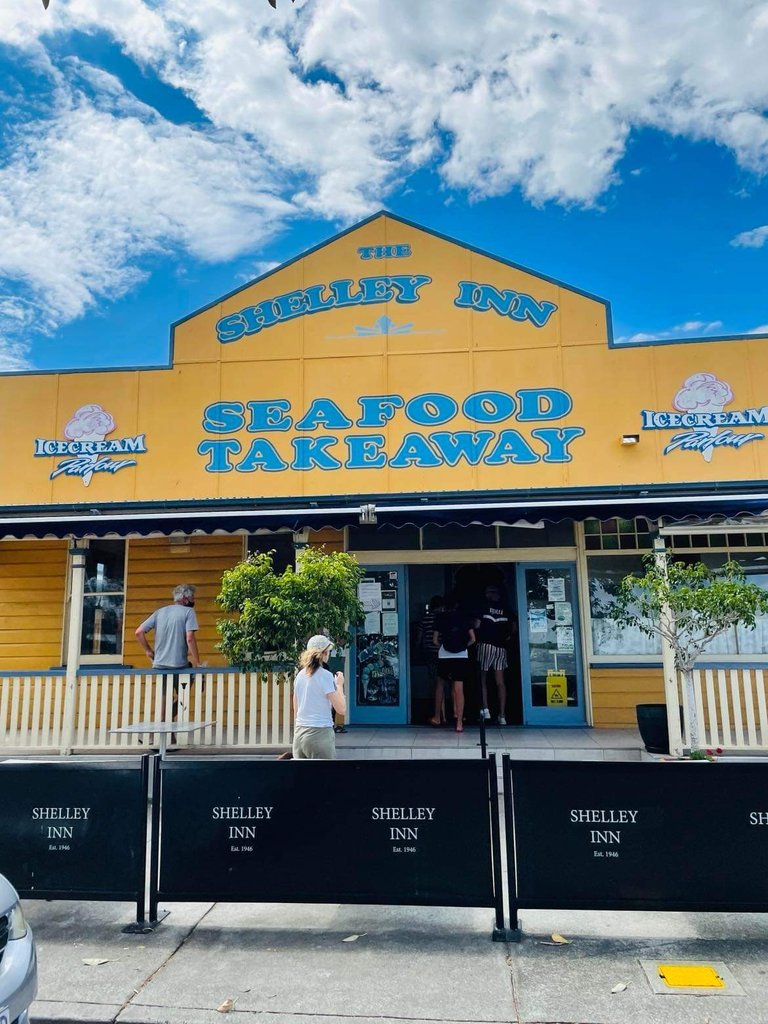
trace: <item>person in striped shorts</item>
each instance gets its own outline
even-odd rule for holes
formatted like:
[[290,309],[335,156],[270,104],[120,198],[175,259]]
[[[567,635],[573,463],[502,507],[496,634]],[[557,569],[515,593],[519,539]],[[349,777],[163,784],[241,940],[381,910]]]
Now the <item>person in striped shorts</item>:
[[500,590],[495,586],[488,586],[485,591],[485,607],[478,624],[477,662],[480,673],[482,697],[481,716],[486,719],[491,719],[488,704],[488,675],[493,672],[495,679],[498,698],[498,725],[506,725],[506,693],[505,672],[508,666],[507,647],[512,633],[510,615],[503,602]]

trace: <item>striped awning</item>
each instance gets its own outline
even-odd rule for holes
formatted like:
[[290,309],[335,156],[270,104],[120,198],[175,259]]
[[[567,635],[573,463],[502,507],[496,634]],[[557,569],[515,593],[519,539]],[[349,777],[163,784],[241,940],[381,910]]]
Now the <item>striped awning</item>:
[[258,531],[340,528],[365,523],[395,527],[435,525],[444,526],[500,525],[534,527],[546,523],[616,518],[631,519],[642,517],[671,526],[735,523],[762,518],[768,525],[768,491],[755,489],[725,491],[693,489],[681,493],[660,487],[637,489],[491,494],[379,496],[291,501],[280,503],[208,502],[200,504],[105,505],[100,507],[0,508],[0,538],[117,538],[179,535],[252,533]]

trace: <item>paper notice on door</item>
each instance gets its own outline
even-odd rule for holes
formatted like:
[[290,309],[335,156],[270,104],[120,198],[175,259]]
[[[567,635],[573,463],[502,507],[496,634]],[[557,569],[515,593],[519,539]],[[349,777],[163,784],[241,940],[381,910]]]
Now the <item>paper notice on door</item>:
[[529,633],[532,635],[546,635],[548,627],[546,608],[528,608]]
[[554,602],[560,602],[565,601],[565,579],[561,577],[554,577],[547,580],[547,588],[548,600]]
[[557,625],[568,626],[572,624],[572,609],[569,602],[559,601],[554,604],[555,616],[555,624]]
[[572,626],[556,626],[556,643],[558,652],[574,652],[574,632]]
[[368,612],[365,614],[364,633],[370,635],[374,634],[375,635],[381,634],[382,629],[381,618],[381,613],[377,612]]
[[386,611],[382,613],[382,632],[384,636],[397,636],[399,628],[398,616],[396,612]]
[[358,597],[362,604],[364,612],[380,612],[382,609],[382,592],[381,583],[374,581],[364,581],[358,584]]

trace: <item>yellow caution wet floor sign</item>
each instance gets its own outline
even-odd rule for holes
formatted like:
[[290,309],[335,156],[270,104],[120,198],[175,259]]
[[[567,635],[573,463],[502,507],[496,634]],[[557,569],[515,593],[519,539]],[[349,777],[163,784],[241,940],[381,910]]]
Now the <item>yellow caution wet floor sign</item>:
[[547,673],[546,683],[547,691],[547,706],[552,707],[563,707],[567,705],[567,687],[566,672],[559,670],[549,670]]

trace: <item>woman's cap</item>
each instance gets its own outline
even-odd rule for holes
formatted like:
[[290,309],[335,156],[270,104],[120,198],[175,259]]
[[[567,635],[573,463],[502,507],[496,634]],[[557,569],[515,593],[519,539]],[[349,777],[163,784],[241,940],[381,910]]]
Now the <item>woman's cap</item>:
[[323,635],[318,634],[311,637],[307,643],[307,650],[313,650],[324,651],[333,645],[331,639]]

